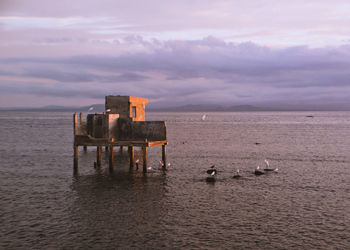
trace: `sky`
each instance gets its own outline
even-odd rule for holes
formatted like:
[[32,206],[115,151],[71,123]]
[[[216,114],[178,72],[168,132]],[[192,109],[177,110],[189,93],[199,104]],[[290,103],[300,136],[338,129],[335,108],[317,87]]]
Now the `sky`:
[[231,0],[175,0],[122,1],[114,0],[0,0],[0,107],[37,107],[49,105],[82,106],[104,102],[104,95],[126,95],[147,97],[152,107],[178,106],[188,104],[249,105],[271,107],[329,107],[350,109],[350,1],[346,0]]

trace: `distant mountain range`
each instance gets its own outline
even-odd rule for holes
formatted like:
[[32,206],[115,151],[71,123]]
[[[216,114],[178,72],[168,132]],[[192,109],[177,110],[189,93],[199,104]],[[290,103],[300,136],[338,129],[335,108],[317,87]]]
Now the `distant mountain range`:
[[[147,107],[147,112],[248,112],[271,111],[339,111],[344,111],[350,109],[338,108],[340,109],[328,107],[324,108],[320,107],[290,108],[263,107],[258,107],[250,105],[223,106],[219,105],[182,105],[184,106],[168,107]],[[61,106],[51,105],[37,108],[27,107],[0,108],[0,110],[7,111],[50,111],[54,112],[55,111],[60,112],[64,111],[77,112],[87,112],[92,106],[94,112],[105,112],[105,104],[92,104],[94,105],[76,107],[78,106]]]

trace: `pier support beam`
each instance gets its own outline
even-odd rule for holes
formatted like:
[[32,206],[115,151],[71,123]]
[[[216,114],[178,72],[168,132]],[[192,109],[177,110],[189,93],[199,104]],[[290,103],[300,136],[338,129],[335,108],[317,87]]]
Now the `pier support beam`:
[[84,113],[80,112],[79,117],[79,124],[81,125],[83,121],[83,114]]
[[101,165],[101,160],[102,146],[97,146],[97,166],[100,167]]
[[143,172],[145,173],[147,172],[147,168],[148,162],[147,155],[148,147],[144,146],[143,148],[142,146],[143,154]]
[[109,169],[112,170],[113,170],[114,164],[114,147],[112,146],[110,146],[109,151]]
[[130,168],[133,168],[134,164],[134,148],[133,146],[129,146],[128,148],[130,161]]
[[78,155],[79,149],[78,151],[78,146],[73,145],[75,146],[73,146],[74,156],[74,169],[75,171],[78,167]]
[[87,150],[87,147],[88,146],[84,145],[83,148],[83,149],[86,153]]
[[[73,149],[74,153],[72,154],[74,154],[73,159],[74,157],[73,162],[74,170],[76,170],[78,166],[78,146],[75,145],[75,141],[74,140]],[[77,121],[78,123],[77,119],[77,115],[75,112],[73,115],[73,133],[75,138],[76,131]]]
[[163,166],[164,170],[166,167],[166,145],[164,145],[166,144],[162,145],[162,160],[164,165]]

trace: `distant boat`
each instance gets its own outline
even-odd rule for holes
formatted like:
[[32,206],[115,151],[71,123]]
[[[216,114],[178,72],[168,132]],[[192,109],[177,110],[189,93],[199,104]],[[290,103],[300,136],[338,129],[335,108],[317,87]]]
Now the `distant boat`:
[[91,107],[88,109],[88,112],[92,112],[94,109],[95,108]]
[[309,118],[313,118],[315,116],[311,115],[308,115],[305,117]]
[[265,163],[266,169],[265,167],[264,171],[273,171],[277,172],[278,170],[278,168],[270,168],[270,166],[269,162],[265,159]]

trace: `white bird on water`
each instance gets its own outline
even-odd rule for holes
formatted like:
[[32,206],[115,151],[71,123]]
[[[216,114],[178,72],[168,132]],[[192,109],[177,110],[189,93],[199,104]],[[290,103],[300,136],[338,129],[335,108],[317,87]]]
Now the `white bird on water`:
[[206,114],[204,114],[201,119],[203,122],[206,118]]
[[111,112],[111,109],[107,109],[106,112]]

